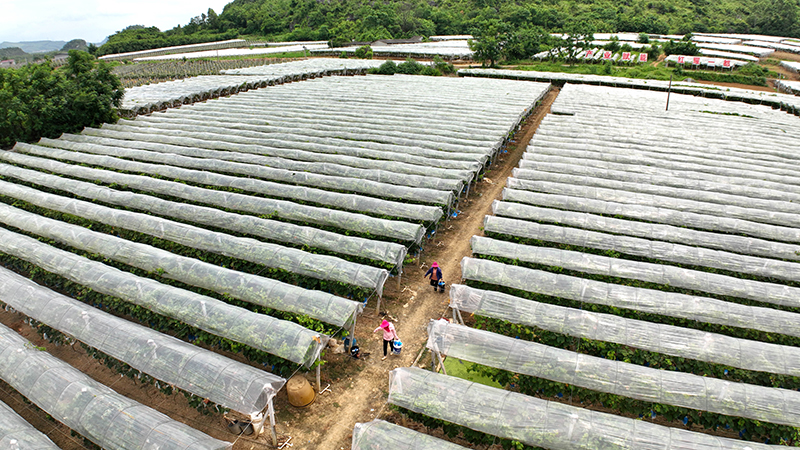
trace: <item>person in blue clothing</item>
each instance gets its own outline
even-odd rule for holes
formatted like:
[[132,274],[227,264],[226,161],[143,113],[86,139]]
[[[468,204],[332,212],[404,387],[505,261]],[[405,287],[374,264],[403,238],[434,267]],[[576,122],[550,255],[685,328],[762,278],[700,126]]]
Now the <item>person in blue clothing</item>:
[[425,277],[430,277],[430,284],[433,286],[435,293],[438,289],[440,292],[444,292],[444,283],[442,278],[442,272],[437,262],[433,262],[429,270],[426,272]]

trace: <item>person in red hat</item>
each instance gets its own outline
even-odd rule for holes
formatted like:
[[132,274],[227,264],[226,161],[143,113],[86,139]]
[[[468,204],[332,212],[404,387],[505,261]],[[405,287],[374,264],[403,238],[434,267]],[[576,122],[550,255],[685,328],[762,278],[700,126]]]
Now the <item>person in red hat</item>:
[[440,289],[440,292],[444,292],[444,285],[439,283],[442,281],[442,272],[437,262],[433,262],[431,266],[427,272],[426,271],[425,277],[430,277],[430,283],[434,288],[434,292]]
[[400,340],[396,332],[394,325],[390,322],[384,319],[378,328],[377,328],[372,332],[374,333],[380,330],[383,330],[383,356],[382,360],[386,359],[388,354],[387,351],[389,346],[393,345],[394,340]]

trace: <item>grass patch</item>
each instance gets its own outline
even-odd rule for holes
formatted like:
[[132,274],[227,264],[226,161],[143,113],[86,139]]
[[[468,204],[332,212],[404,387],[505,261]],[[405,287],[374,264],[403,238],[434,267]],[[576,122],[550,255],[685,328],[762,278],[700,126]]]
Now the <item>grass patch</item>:
[[503,386],[489,377],[472,369],[479,366],[475,364],[451,357],[447,357],[444,362],[444,366],[448,376],[454,376],[465,380],[482,384],[488,386],[502,389]]

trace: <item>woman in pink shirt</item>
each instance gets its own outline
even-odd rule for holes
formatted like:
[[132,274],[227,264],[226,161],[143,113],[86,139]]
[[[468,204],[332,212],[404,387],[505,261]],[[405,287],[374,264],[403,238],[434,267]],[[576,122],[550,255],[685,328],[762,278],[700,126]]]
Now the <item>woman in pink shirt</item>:
[[394,325],[390,322],[386,320],[383,320],[379,327],[374,330],[373,333],[383,329],[383,356],[382,360],[386,359],[388,354],[387,352],[388,348],[394,340],[399,340]]

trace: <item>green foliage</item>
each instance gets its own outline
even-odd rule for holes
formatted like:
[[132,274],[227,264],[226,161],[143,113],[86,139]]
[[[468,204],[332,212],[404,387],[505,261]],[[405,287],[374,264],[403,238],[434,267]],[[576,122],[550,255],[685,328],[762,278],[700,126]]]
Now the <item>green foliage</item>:
[[620,51],[621,47],[622,47],[619,42],[619,40],[617,36],[612,36],[610,41],[602,47],[605,50],[616,52]]
[[683,39],[685,40],[677,41],[671,40],[663,45],[663,49],[666,56],[674,54],[681,55],[686,55],[691,56],[700,54],[699,49],[693,42]]
[[[473,370],[521,393],[537,397],[554,398],[558,397],[569,398],[572,403],[580,403],[585,406],[594,405],[612,409],[618,414],[649,419],[658,415],[669,421],[686,420],[687,426],[696,424],[708,429],[729,428],[741,432],[742,438],[764,442],[765,438],[775,443],[791,444],[797,442],[800,435],[795,427],[758,422],[753,420],[651,402],[636,400],[622,396],[594,391],[566,384],[505,371],[498,369],[474,365]],[[582,339],[544,330],[477,316],[476,327],[505,335],[602,358],[650,367],[654,369],[674,370],[736,382],[791,389],[800,387],[800,378],[751,371],[640,350],[622,345],[588,339]]]
[[356,49],[355,53],[355,57],[361,59],[372,59],[373,55],[373,53],[372,49],[369,45],[365,45]]
[[[442,429],[443,433],[452,439],[458,436],[471,443],[481,445],[490,445],[498,443],[498,439],[493,436],[442,420],[434,418],[399,407],[393,406],[392,407],[416,422],[418,422],[431,429]],[[545,450],[539,447],[533,447],[525,445],[520,442],[506,439],[499,439],[499,443],[504,450]]]
[[752,14],[747,18],[747,22],[753,32],[762,34],[797,37],[800,32],[800,23],[798,23],[798,11],[800,7],[797,0],[761,0],[753,3]]
[[[475,29],[484,29],[490,24],[506,26],[499,31],[508,35],[499,40],[507,44],[499,48],[512,60],[524,59],[534,46],[529,37],[540,30],[568,33],[572,24],[580,24],[599,32],[640,32],[640,43],[650,40],[645,34],[682,34],[692,32],[761,33],[800,38],[800,22],[798,18],[798,0],[772,0],[712,2],[704,0],[654,2],[645,0],[633,0],[621,3],[608,0],[588,0],[580,2],[555,2],[540,0],[517,2],[509,0],[449,0],[445,2],[427,2],[423,1],[366,3],[349,0],[333,2],[309,0],[233,0],[219,16],[212,10],[191,19],[187,25],[162,32],[153,27],[133,26],[112,35],[98,54],[106,54],[168,46],[228,39],[243,35],[256,39],[265,37],[274,40],[326,40],[336,47],[353,41],[366,42],[388,38],[402,38],[440,34],[475,34]],[[488,46],[491,50],[497,43],[490,42]],[[485,58],[490,64],[498,59]]]
[[372,69],[368,72],[375,74],[386,75],[394,75],[397,71],[397,65],[393,60],[388,60],[376,69]]
[[503,58],[505,54],[503,50],[508,39],[510,29],[508,25],[498,21],[493,21],[482,24],[471,33],[475,38],[468,41],[469,48],[474,52],[474,59],[482,63],[482,65],[491,67],[495,66],[495,62]]
[[[214,21],[219,27],[219,23],[215,13],[212,18],[205,15],[193,18],[186,27],[177,27],[163,33],[156,27],[147,27],[133,25],[108,37],[108,41],[97,49],[98,56],[110,54],[138,51],[156,48],[227,40],[236,38],[239,34],[235,31],[225,32],[219,32],[216,28],[212,28],[209,21]],[[210,8],[209,12],[214,13]]]
[[638,38],[637,41],[639,43],[649,43],[650,41],[649,36],[647,33],[641,32],[643,33],[640,33]]
[[421,64],[413,59],[409,58],[404,62],[398,65],[397,66],[397,73],[403,74],[414,75],[421,74],[426,68],[426,66]]
[[[736,72],[730,73],[707,71],[694,71],[690,72],[684,72],[695,79],[717,82],[744,84],[759,86],[767,86],[767,82],[765,76],[753,75],[748,75]],[[680,67],[676,71],[676,73],[684,73]]]
[[647,47],[641,50],[648,54],[648,61],[656,61],[662,52],[661,48],[658,44],[654,43]]
[[433,60],[433,66],[440,74],[447,75],[455,73],[455,69],[452,63],[446,62],[439,56],[435,56]]
[[566,61],[570,63],[575,61],[578,54],[591,47],[591,43],[594,39],[595,28],[589,22],[579,21],[575,21],[570,24],[565,31],[567,35],[563,41],[562,48],[564,49]]
[[[666,68],[662,66],[655,66],[647,64],[637,64],[632,66],[616,65],[612,65],[610,75],[629,78],[648,79],[669,80],[671,75],[675,73],[671,68]],[[559,62],[534,62],[532,64],[520,67],[521,70],[590,74],[603,74],[608,70],[605,64],[581,64],[569,66]],[[683,75],[676,78],[683,79],[687,75]]]
[[165,316],[153,312],[141,306],[126,302],[118,298],[102,294],[42,269],[25,261],[0,252],[0,264],[18,273],[25,274],[33,281],[95,307],[123,318],[127,318],[158,331],[163,332],[197,345],[202,345],[241,354],[250,362],[262,365],[279,376],[289,376],[296,368],[296,364],[254,348],[206,332]]
[[81,39],[73,39],[64,45],[61,50],[62,52],[66,52],[70,50],[81,50],[85,51],[87,48],[87,44],[85,40]]
[[32,142],[44,137],[54,138],[66,132],[75,133],[88,126],[98,126],[103,123],[114,122],[118,119],[115,107],[119,107],[123,94],[120,81],[111,71],[109,64],[95,61],[94,57],[85,52],[70,50],[67,65],[57,69],[49,62],[27,65],[17,69],[0,69],[0,123],[0,147],[12,147],[16,141]]

